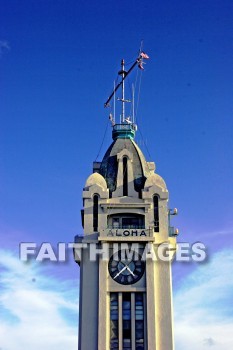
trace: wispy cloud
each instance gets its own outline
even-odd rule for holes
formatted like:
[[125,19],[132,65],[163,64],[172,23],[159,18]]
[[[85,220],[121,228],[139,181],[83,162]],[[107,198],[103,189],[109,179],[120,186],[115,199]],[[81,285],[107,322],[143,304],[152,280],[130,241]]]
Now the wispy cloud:
[[0,349],[15,350],[31,349],[40,350],[62,350],[66,349],[73,350],[77,350],[77,315],[78,313],[77,288],[72,281],[66,281],[62,282],[48,276],[45,273],[38,265],[32,264],[24,264],[10,254],[1,250],[0,255],[1,276],[0,283]]
[[233,306],[232,302],[233,288],[232,268],[233,266],[233,252],[230,250],[224,250],[211,257],[208,263],[199,265],[194,272],[189,275],[174,296],[175,314],[175,334],[177,349],[182,350],[186,349],[193,350],[201,350],[210,347],[217,350],[229,350],[233,349]]
[[[71,350],[77,350],[77,288],[71,280],[62,282],[47,275],[45,270],[34,264],[24,264],[7,252],[0,250],[1,277],[0,282],[0,348],[10,350],[22,350],[32,348],[36,350],[61,350],[65,348]],[[233,262],[233,253],[230,249],[213,254],[208,263],[198,265],[195,271],[188,276],[177,291],[174,297],[175,315],[175,329],[176,349],[181,350],[204,350],[208,348],[219,350],[233,350],[233,306],[232,302],[233,286],[232,270]]]
[[205,233],[201,236],[204,238],[209,237],[213,238],[211,237],[215,236],[231,235],[233,234],[233,229],[223,229],[221,230],[213,231]]
[[207,338],[205,339],[204,340],[204,345],[208,346],[212,346],[216,344],[215,343],[213,339],[211,338]]
[[5,51],[9,51],[10,50],[10,46],[8,42],[9,41],[4,40],[0,40],[0,58]]

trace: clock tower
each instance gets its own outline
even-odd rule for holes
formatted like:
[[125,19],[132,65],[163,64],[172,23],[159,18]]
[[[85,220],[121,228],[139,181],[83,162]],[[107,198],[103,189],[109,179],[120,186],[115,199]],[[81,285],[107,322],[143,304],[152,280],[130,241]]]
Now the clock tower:
[[157,174],[154,162],[147,162],[142,152],[134,140],[137,128],[133,116],[131,120],[125,117],[125,103],[129,101],[124,98],[124,81],[129,72],[137,65],[142,67],[143,59],[150,58],[142,51],[129,71],[125,71],[123,60],[119,74],[123,77],[121,83],[117,85],[106,103],[106,106],[121,85],[122,89],[122,110],[120,123],[116,123],[111,115],[113,141],[104,156],[102,162],[93,162],[93,173],[87,178],[83,192],[83,199],[82,220],[84,232],[83,236],[75,236],[74,258],[80,267],[79,331],[79,350],[173,350],[173,327],[171,261],[176,249],[176,238],[177,232],[170,225],[170,216],[177,213],[176,209],[172,210],[168,209],[168,190],[162,177]]

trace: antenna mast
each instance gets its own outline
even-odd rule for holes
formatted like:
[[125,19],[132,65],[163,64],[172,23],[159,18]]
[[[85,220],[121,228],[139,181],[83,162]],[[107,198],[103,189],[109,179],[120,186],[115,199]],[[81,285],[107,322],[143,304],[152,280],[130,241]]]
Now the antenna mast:
[[135,95],[134,84],[132,84],[132,121],[134,125],[135,119],[135,113],[134,109],[135,99]]
[[124,123],[125,119],[125,85],[124,80],[126,72],[125,73],[124,67],[125,69],[124,65],[125,63],[123,58],[121,62],[121,66],[122,70],[118,73],[121,75],[122,75],[122,110],[121,123]]
[[125,99],[125,82],[124,82],[126,75],[130,72],[125,71],[125,64],[124,59],[122,59],[121,64],[121,69],[118,74],[122,76],[122,80],[120,84],[122,85],[122,98],[118,98],[118,100],[122,102],[122,112],[120,122],[122,124],[124,124],[126,120],[125,115],[125,103],[132,102],[129,100]]
[[133,121],[133,123],[132,127],[136,128],[136,125],[134,125],[135,120],[134,99],[134,95],[135,91],[133,86],[133,111],[132,120],[131,122],[129,118],[126,118],[125,113],[125,103],[128,102],[132,102],[129,100],[125,99],[125,79],[134,68],[137,64],[139,68],[143,70],[143,59],[148,59],[149,57],[147,54],[140,49],[139,55],[128,71],[125,70],[125,63],[124,59],[122,59],[121,64],[121,70],[117,73],[122,76],[121,82],[119,83],[115,86],[115,81],[114,84],[114,89],[113,91],[107,100],[104,105],[104,107],[109,107],[112,97],[114,97],[114,120],[115,118],[115,95],[120,86],[122,86],[122,94],[121,98],[116,99],[122,102],[122,110],[120,118],[120,124],[132,124]]
[[[128,75],[138,63],[138,66],[142,60],[142,58],[139,54],[139,56],[129,70],[127,71],[124,70],[124,60],[122,60],[121,67],[122,68],[120,72],[119,71],[119,75],[122,75],[122,79],[120,83],[117,84],[114,90],[111,94],[107,100],[104,105],[104,107],[109,107],[109,103],[114,95],[121,85],[123,85],[125,79]],[[124,98],[121,99],[125,101],[123,102],[128,102],[123,99]],[[122,96],[123,98],[123,93],[122,92]]]

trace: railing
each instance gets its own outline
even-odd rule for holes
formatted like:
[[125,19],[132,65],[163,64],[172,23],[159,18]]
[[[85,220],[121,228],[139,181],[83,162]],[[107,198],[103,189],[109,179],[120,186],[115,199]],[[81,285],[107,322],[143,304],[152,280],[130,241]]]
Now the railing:
[[113,126],[112,135],[114,140],[118,138],[128,138],[133,139],[135,135],[135,130],[136,132],[137,128],[136,124],[132,124],[134,123],[130,124],[116,124]]
[[136,124],[132,123],[130,124],[116,124],[113,126],[113,130],[115,131],[124,130],[128,130],[128,131],[132,130],[136,130],[137,126],[136,128]]

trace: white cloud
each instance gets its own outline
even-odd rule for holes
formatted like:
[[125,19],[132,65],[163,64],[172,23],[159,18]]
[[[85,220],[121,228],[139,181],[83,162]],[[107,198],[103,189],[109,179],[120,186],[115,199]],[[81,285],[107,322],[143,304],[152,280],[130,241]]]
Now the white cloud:
[[0,350],[23,350],[27,349],[42,350],[62,350],[66,349],[73,350],[77,350],[77,343],[78,331],[77,326],[78,304],[77,296],[78,292],[77,288],[72,281],[66,281],[62,282],[45,275],[42,268],[34,263],[27,264],[23,263],[5,251],[1,250],[0,253],[1,277],[0,282]]
[[[0,284],[0,350],[23,350],[27,349],[42,350],[76,350],[78,335],[77,325],[78,303],[77,296],[78,292],[76,282],[68,281],[63,282],[49,277],[41,266],[33,263],[27,264],[21,262],[16,258],[2,250],[0,254],[1,275]],[[176,350],[204,350],[210,348],[214,350],[233,350],[233,305],[232,301],[233,287],[232,269],[233,265],[233,251],[225,250],[212,256],[209,262],[197,265],[196,270],[189,275],[174,296]]]
[[233,252],[230,250],[224,250],[212,256],[209,262],[198,265],[196,269],[185,280],[183,284],[176,293],[174,297],[175,315],[175,330],[176,348],[179,350],[201,350],[210,347],[215,350],[233,350],[233,305],[232,301],[233,289],[233,280],[232,276],[233,260]]

